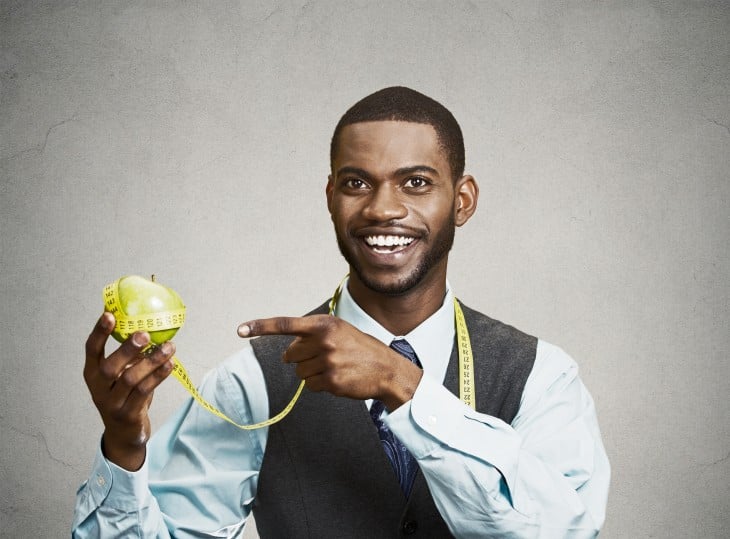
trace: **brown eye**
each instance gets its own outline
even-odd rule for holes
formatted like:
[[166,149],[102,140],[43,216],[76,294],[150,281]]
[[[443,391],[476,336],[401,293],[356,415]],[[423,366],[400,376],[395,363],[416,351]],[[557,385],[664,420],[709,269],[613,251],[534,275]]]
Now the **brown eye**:
[[356,190],[363,189],[367,186],[364,181],[358,178],[351,178],[344,181],[344,186],[347,188]]
[[415,176],[407,179],[406,182],[406,187],[413,188],[421,188],[427,186],[429,182],[426,178],[419,176]]

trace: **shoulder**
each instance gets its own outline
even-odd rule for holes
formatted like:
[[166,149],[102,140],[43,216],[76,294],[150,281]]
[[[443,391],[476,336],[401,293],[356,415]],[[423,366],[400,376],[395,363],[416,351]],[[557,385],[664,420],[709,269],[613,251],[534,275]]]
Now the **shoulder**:
[[577,369],[577,362],[562,348],[543,339],[538,339],[538,353],[541,357],[541,361],[550,362],[564,369]]
[[535,351],[534,360],[533,377],[559,377],[565,375],[577,375],[578,366],[571,356],[561,348],[544,340],[523,331],[508,324],[492,318],[463,304],[460,300],[459,302],[467,319],[470,333],[489,332],[492,346],[498,346],[517,341],[533,347]]
[[515,358],[515,354],[523,359],[526,364],[531,364],[536,356],[537,338],[514,327],[470,308],[459,301],[463,311],[472,346],[482,349],[489,354]]
[[553,384],[561,380],[567,383],[578,377],[578,364],[566,351],[561,348],[542,339],[538,339],[535,363],[531,377],[537,380],[542,380],[542,384]]
[[470,326],[470,331],[488,331],[495,334],[497,338],[528,340],[537,340],[534,336],[528,334],[510,325],[488,316],[476,310],[469,307],[459,300],[459,303]]
[[561,410],[565,413],[577,413],[581,409],[590,404],[590,396],[579,376],[579,370],[577,362],[562,348],[540,339],[537,344],[536,358],[531,372],[528,378],[523,394],[519,412],[514,424],[517,428],[523,422],[528,423],[531,416],[538,416],[546,410]]

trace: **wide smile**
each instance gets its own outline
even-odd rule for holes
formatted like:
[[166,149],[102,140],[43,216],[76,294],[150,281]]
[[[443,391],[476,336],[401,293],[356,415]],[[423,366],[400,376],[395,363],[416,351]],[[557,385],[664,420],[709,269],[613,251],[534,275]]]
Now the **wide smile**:
[[372,252],[379,254],[395,254],[406,250],[416,239],[416,237],[404,235],[368,235],[363,237],[364,242]]

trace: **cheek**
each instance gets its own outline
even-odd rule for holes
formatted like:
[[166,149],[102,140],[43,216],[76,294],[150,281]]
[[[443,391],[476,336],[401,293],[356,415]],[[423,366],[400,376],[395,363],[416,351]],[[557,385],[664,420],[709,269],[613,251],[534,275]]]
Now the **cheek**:
[[334,211],[330,211],[330,217],[333,224],[335,228],[338,232],[346,229],[348,224],[348,212],[341,206],[336,205]]
[[435,202],[411,209],[413,215],[423,222],[432,231],[449,225],[453,222],[455,211],[453,203],[443,203]]
[[337,198],[333,199],[333,202],[330,207],[330,215],[333,222],[343,225],[353,220],[353,218],[357,216],[358,212],[357,202],[349,198],[343,198]]

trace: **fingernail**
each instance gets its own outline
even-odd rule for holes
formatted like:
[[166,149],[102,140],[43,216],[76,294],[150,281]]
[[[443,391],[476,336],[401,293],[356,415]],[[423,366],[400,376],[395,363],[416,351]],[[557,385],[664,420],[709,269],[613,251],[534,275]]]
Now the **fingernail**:
[[249,336],[251,331],[249,326],[245,324],[243,324],[239,326],[237,331],[239,336],[244,338]]
[[135,333],[132,337],[132,341],[135,346],[140,347],[145,346],[149,341],[149,337],[147,333],[141,332],[143,333]]
[[113,322],[111,314],[109,312],[105,312],[102,314],[101,321],[101,327],[106,331],[108,331],[112,329],[114,322]]

